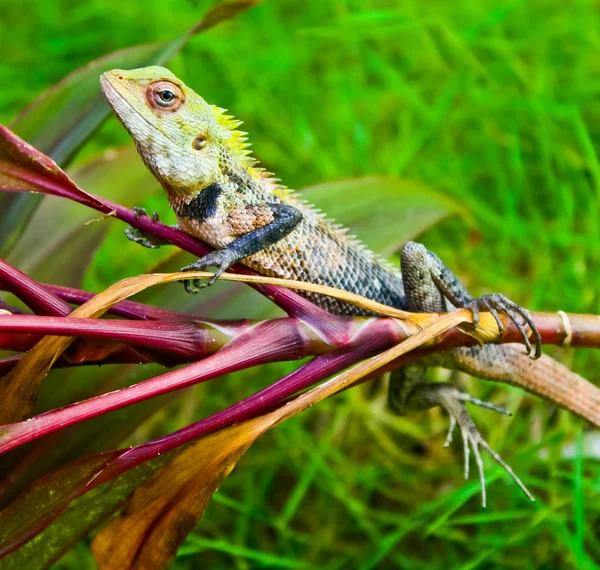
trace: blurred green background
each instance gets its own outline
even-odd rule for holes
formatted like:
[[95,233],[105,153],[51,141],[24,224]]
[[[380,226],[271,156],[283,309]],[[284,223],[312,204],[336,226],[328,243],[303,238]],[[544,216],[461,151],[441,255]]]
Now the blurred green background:
[[[600,297],[600,8],[596,0],[428,0],[309,0],[268,0],[255,9],[192,40],[169,67],[209,101],[227,109],[244,121],[258,158],[292,188],[365,175],[399,176],[424,185],[452,199],[459,212],[418,237],[445,260],[476,295],[499,290],[530,309],[600,313]],[[448,419],[438,410],[403,419],[385,413],[382,393],[372,387],[351,390],[278,427],[257,442],[222,487],[173,564],[173,568],[361,568],[600,568],[600,442],[598,434],[570,415],[514,389],[455,376],[454,380],[478,397],[501,403],[517,413],[513,418],[493,417],[486,411],[472,411],[484,435],[540,499],[531,506],[487,456],[488,510],[481,510],[476,480],[462,480],[462,447],[457,440],[449,450],[442,448]],[[76,3],[64,0],[0,0],[1,81],[0,122],[6,123],[41,92],[86,62],[123,47],[181,35],[214,2],[185,0],[98,0]],[[231,403],[283,375],[292,365],[280,364],[215,381],[185,393],[129,437],[134,443],[173,429]],[[169,259],[169,251],[143,251],[123,241],[121,224],[102,225],[102,239],[90,262],[71,278],[96,291],[121,278],[145,270],[181,267],[183,258]],[[74,176],[89,189],[102,195],[101,165],[115,157],[104,150],[130,144],[126,132],[111,117],[76,158]],[[161,190],[144,174],[139,159],[126,149],[122,163],[133,169],[134,204],[156,209],[168,220],[168,207]],[[32,254],[43,234],[27,234],[10,261],[37,276],[61,280]],[[549,351],[597,384],[600,380],[600,360],[595,352]],[[234,304],[235,293],[223,294],[220,304],[193,306],[197,313],[245,317],[248,304]],[[87,539],[59,563],[56,568],[94,568]],[[151,298],[176,307],[182,300],[176,285]],[[63,250],[57,268],[70,266],[69,251]],[[45,210],[60,219],[54,203]],[[336,217],[335,203],[327,212]]]

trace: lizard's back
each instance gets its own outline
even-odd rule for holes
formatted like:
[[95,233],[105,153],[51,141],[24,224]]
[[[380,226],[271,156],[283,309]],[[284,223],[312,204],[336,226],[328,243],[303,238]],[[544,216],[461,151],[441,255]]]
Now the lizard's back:
[[[330,286],[361,295],[381,303],[398,308],[405,308],[404,293],[401,273],[369,250],[359,241],[346,233],[345,229],[324,217],[320,212],[296,197],[295,193],[279,185],[267,176],[254,177],[244,169],[233,172],[224,169],[225,175],[220,184],[221,192],[217,200],[215,216],[208,220],[204,220],[178,215],[178,223],[181,228],[217,248],[225,247],[253,225],[256,215],[251,206],[267,203],[279,203],[291,205],[300,210],[303,216],[296,228],[278,242],[244,259],[242,263],[262,275]],[[360,309],[327,296],[300,291],[301,294],[319,306],[335,314],[352,315],[366,314]],[[175,211],[186,212],[180,206],[174,204]],[[243,193],[239,195],[239,188],[243,188]]]

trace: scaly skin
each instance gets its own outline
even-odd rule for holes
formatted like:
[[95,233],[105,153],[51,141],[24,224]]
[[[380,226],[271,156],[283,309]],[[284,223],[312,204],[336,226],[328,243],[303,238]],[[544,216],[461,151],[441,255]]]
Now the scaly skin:
[[[244,264],[261,274],[273,277],[292,279],[336,287],[362,295],[392,306],[402,307],[404,296],[401,274],[355,240],[348,238],[344,229],[334,225],[256,165],[248,150],[244,133],[235,129],[239,124],[220,109],[208,104],[166,69],[153,67],[128,72],[116,70],[103,76],[103,88],[109,101],[132,136],[145,163],[164,187],[181,229],[218,249],[228,246],[235,240],[274,221],[274,206],[290,206],[302,216],[292,231],[274,243],[243,259]],[[175,112],[161,112],[149,106],[145,91],[149,85],[163,79],[171,81],[179,87],[186,102]],[[361,310],[328,297],[307,293],[307,297],[320,306],[338,314],[360,314]],[[208,141],[203,149],[196,149],[194,143],[200,133]]]
[[[239,123],[221,109],[208,103],[165,68],[149,67],[130,71],[114,70],[101,75],[101,83],[105,96],[134,141],[143,160],[164,188],[181,229],[214,247],[213,252],[183,270],[200,270],[212,266],[218,267],[211,283],[233,263],[240,262],[263,275],[303,281],[340,288],[397,308],[419,312],[446,311],[458,306],[472,308],[476,320],[479,309],[491,311],[502,328],[498,312],[504,312],[520,327],[528,353],[532,349],[524,323],[530,326],[535,342],[534,358],[540,358],[540,338],[527,312],[501,295],[489,295],[475,300],[440,259],[419,244],[408,243],[402,251],[402,274],[317,211],[299,199],[269,173],[260,168],[250,154],[244,133],[238,130]],[[461,428],[465,444],[473,447],[479,467],[484,505],[483,473],[478,447],[484,448],[505,467],[531,498],[530,494],[506,464],[492,451],[476,429],[464,406],[464,401],[489,406],[462,393],[449,384],[428,385],[421,382],[425,365],[438,365],[517,385],[569,407],[568,399],[557,397],[563,388],[546,381],[549,365],[585,390],[586,381],[547,357],[538,371],[519,345],[489,346],[458,349],[428,358],[424,365],[400,371],[390,385],[390,406],[400,414],[441,404]],[[300,292],[316,304],[335,314],[348,315],[364,314],[360,309],[325,296]],[[127,237],[148,247],[159,246],[150,238],[129,227]],[[187,281],[187,292],[196,293],[201,286],[198,281]]]

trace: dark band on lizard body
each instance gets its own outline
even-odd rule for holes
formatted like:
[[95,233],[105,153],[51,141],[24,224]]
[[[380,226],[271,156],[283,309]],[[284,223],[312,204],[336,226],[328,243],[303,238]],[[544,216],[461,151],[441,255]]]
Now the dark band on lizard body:
[[201,192],[199,193],[187,203],[178,204],[177,208],[174,210],[177,216],[190,219],[195,219],[201,222],[214,216],[217,211],[217,201],[219,197],[223,192],[222,186],[218,183],[214,182],[208,186]]

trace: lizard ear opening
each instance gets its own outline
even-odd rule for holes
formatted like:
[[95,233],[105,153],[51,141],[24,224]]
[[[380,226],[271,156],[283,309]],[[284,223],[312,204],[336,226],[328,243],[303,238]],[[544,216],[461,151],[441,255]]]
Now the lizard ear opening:
[[208,142],[206,135],[203,134],[199,134],[194,140],[192,144],[192,147],[196,150],[201,150],[206,147],[206,146]]

